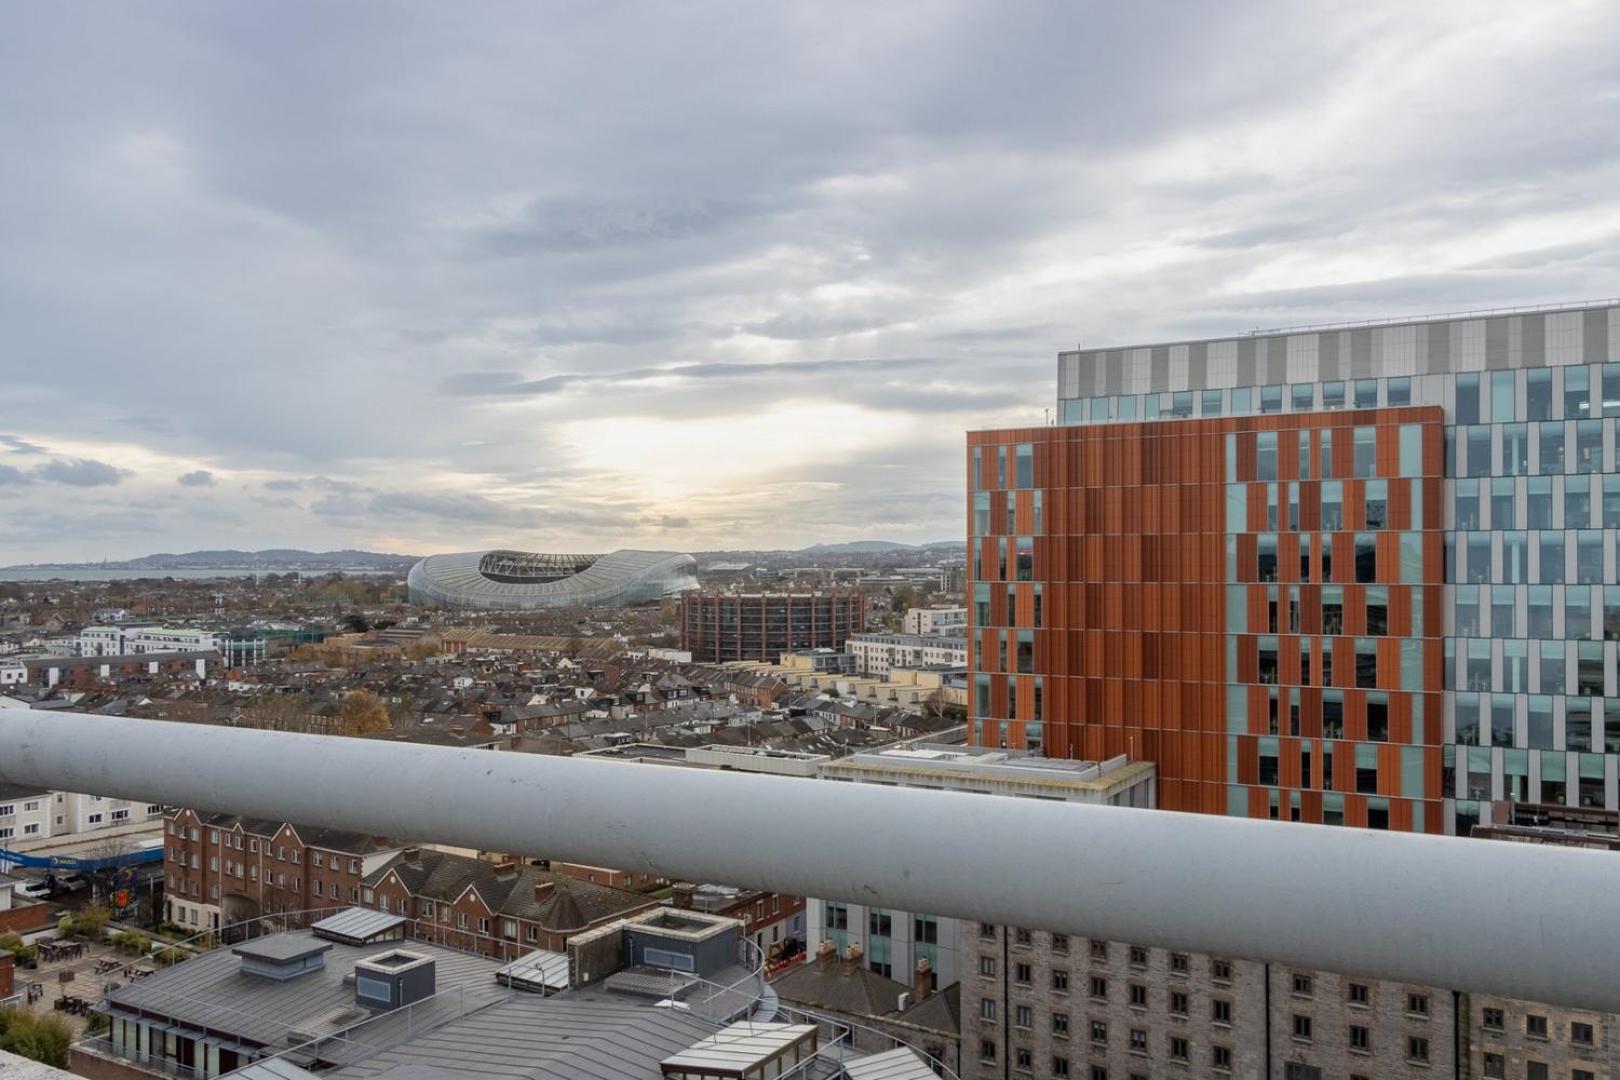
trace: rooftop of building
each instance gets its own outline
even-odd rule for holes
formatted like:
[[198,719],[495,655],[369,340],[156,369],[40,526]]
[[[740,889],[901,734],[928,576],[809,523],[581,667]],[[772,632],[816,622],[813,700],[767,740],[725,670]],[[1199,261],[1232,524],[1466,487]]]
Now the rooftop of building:
[[1620,306],[1620,299],[1611,298],[1419,314],[1367,319],[1261,328],[1257,327],[1247,331],[1156,341],[1081,345],[1075,349],[1065,350],[1066,354],[1166,347],[1259,338],[1280,337],[1311,333],[1423,325],[1524,315],[1545,315],[1596,310]]
[[1155,764],[1145,761],[1131,762],[1124,754],[1102,762],[1050,758],[1024,751],[912,741],[901,745],[856,753],[822,767],[825,776],[851,779],[864,773],[876,774],[900,771],[923,776],[973,777],[1063,788],[1110,788],[1156,772]]
[[[398,941],[355,945],[320,938],[310,931],[287,931],[240,947],[267,959],[290,959],[324,950],[324,962],[284,981],[243,971],[243,957],[228,949],[213,950],[107,992],[103,1000],[113,1011],[161,1021],[177,1027],[225,1036],[245,1046],[285,1049],[298,1042],[298,1033],[318,1031],[327,1036],[373,1019],[373,1014],[355,1005],[355,991],[348,982],[358,962],[399,950]],[[436,961],[436,1003],[418,1004],[417,1009],[453,1011],[472,1001],[493,1004],[509,994],[494,978],[500,962],[414,940],[409,948]],[[362,1048],[357,1042],[350,1051],[338,1046],[323,1051],[323,1059],[342,1060],[349,1052],[358,1057]],[[368,1026],[366,1040],[371,1043],[378,1035]],[[413,1022],[423,1024],[427,1017],[417,1014]],[[402,1031],[407,1017],[399,1016]]]
[[714,1027],[697,1016],[590,986],[553,997],[521,995],[397,1043],[368,1060],[324,1075],[340,1080],[374,1077],[384,1080],[453,1080],[473,1075],[490,1080],[576,1080],[583,1077],[621,1077],[627,1080],[661,1080],[660,1062],[715,1034]]

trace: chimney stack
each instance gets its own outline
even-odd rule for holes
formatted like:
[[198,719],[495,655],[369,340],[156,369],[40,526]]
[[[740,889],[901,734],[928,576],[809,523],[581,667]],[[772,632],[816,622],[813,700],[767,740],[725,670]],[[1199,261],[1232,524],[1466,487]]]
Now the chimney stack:
[[544,881],[536,884],[534,888],[534,897],[536,902],[543,903],[549,898],[555,887],[554,883],[550,881]]
[[673,885],[672,892],[672,900],[673,906],[680,909],[689,910],[693,907],[693,895],[696,887],[690,883],[681,882]]
[[933,989],[933,975],[930,961],[925,955],[917,959],[913,982],[913,1001],[919,1003],[926,999],[931,993]]
[[420,860],[421,856],[421,849],[417,847],[408,847],[403,849],[401,854],[403,861],[410,863],[414,863]]
[[499,860],[494,863],[493,869],[496,876],[503,876],[514,873],[517,868],[517,864],[515,860],[507,858]]
[[824,939],[818,944],[815,959],[816,970],[826,970],[837,953],[836,947],[832,941]]
[[843,960],[843,974],[853,974],[859,969],[861,960],[863,956],[863,948],[857,944],[852,944],[847,947]]

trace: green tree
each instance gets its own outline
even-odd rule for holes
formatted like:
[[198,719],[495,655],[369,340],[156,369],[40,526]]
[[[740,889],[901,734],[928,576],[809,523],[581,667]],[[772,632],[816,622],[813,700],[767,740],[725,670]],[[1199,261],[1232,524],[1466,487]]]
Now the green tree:
[[0,1049],[57,1068],[65,1069],[69,1061],[69,1050],[72,1040],[72,1031],[59,1017],[35,1014],[19,1009],[0,1010]]

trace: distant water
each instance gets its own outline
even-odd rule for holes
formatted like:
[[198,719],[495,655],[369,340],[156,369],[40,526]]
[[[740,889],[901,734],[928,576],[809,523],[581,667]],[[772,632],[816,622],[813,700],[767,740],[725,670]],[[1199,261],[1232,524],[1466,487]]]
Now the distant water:
[[[199,580],[252,577],[256,575],[283,574],[291,572],[282,570],[224,569],[139,570],[135,569],[56,569],[0,568],[0,581],[15,582],[49,581],[86,582],[172,578],[184,580]],[[400,573],[396,571],[368,569],[345,569],[340,572],[348,576],[387,575]],[[301,572],[307,577],[319,577],[331,572],[327,570],[307,570]]]

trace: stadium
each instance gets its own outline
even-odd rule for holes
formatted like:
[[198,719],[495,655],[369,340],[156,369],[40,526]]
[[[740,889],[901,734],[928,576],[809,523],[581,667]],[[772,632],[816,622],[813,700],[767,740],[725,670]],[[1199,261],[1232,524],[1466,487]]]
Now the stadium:
[[467,610],[533,610],[579,606],[621,606],[654,602],[696,587],[696,562],[690,555],[671,552],[622,550],[606,554],[546,554],[504,550],[432,555],[415,564],[407,577],[411,603]]

